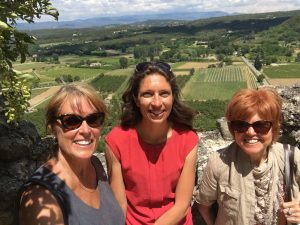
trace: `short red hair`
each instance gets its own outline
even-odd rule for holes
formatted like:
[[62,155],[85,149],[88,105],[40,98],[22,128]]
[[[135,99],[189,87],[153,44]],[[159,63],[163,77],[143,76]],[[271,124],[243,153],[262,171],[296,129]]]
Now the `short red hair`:
[[[227,106],[226,113],[226,118],[228,122],[236,120],[243,120],[245,121],[257,114],[264,120],[271,121],[273,123],[272,130],[273,137],[273,141],[277,140],[280,130],[282,119],[282,115],[281,111],[282,107],[282,101],[280,97],[277,92],[273,89],[269,88],[260,88],[258,89],[242,89],[235,93],[229,102]],[[233,131],[229,125],[229,130],[233,136]]]

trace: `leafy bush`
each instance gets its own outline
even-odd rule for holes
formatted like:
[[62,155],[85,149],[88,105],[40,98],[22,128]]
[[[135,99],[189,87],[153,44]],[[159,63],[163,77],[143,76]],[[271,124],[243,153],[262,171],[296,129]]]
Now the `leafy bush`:
[[204,131],[208,131],[217,129],[216,120],[224,116],[225,112],[225,108],[227,104],[227,101],[225,101],[213,99],[214,100],[200,101],[186,101],[185,103],[192,107],[197,113],[197,114],[194,121],[194,127]]

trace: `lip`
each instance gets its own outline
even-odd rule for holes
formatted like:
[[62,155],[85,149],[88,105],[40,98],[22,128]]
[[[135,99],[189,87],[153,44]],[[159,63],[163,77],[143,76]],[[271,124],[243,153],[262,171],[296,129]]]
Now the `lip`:
[[158,118],[163,117],[165,111],[164,110],[156,111],[150,110],[148,111],[152,118],[153,117]]
[[88,146],[92,144],[94,142],[91,140],[75,140],[74,143],[81,146]]
[[255,144],[259,143],[259,139],[244,139],[244,142],[248,144]]

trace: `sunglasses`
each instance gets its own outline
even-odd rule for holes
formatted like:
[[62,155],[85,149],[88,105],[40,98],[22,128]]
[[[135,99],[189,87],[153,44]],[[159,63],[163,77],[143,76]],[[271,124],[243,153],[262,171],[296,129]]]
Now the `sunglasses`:
[[148,69],[148,67],[152,65],[152,66],[156,66],[163,71],[163,72],[168,73],[172,71],[171,68],[171,66],[167,63],[160,61],[156,62],[142,62],[136,65],[135,70],[137,72],[143,72]]
[[256,133],[265,134],[267,134],[271,128],[272,126],[272,122],[263,120],[257,121],[251,124],[247,122],[239,120],[235,120],[237,121],[232,121],[229,123],[231,128],[235,131],[239,133],[244,133],[250,128],[248,127],[252,127]]
[[87,121],[86,122],[89,126],[93,128],[97,128],[101,126],[104,121],[105,115],[103,112],[96,112],[98,113],[93,113],[86,116],[87,117],[82,117],[78,115],[70,114],[66,114],[56,117],[57,120],[60,120],[62,127],[68,130],[72,130],[76,129],[80,127],[83,121]]

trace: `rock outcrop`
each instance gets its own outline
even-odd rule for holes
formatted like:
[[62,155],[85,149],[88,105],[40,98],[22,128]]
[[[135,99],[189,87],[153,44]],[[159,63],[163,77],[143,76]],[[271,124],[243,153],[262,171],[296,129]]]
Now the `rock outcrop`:
[[[52,137],[48,137],[41,139],[36,129],[32,123],[23,121],[14,126],[10,126],[6,125],[4,118],[0,116],[0,192],[0,199],[2,200],[0,204],[0,225],[11,224],[13,215],[13,209],[17,191],[22,184],[34,171],[38,167],[51,155],[55,147],[55,144]],[[281,141],[293,144],[300,147],[300,84],[290,87],[275,87],[283,99],[283,114],[284,118],[282,130],[282,136]],[[207,156],[212,152],[227,145],[231,142],[224,118],[217,121],[221,132],[217,131],[199,133],[200,138],[199,149],[199,161],[198,176],[207,161]],[[106,163],[101,153],[99,156],[104,164]]]

